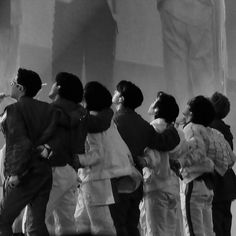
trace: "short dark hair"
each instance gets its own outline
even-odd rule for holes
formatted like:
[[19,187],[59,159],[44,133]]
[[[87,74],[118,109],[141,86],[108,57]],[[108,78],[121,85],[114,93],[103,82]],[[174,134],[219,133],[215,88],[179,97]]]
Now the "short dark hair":
[[189,109],[192,113],[191,123],[192,122],[196,124],[200,124],[206,127],[210,125],[210,124],[214,119],[215,115],[215,111],[210,99],[207,98],[201,95],[195,97],[188,102],[189,108]]
[[55,80],[58,86],[60,86],[59,93],[60,97],[67,99],[76,103],[80,103],[82,101],[83,97],[83,86],[78,76],[75,75],[71,73],[65,72],[61,72],[56,75],[56,79]]
[[17,74],[17,83],[23,86],[25,90],[25,96],[30,97],[35,97],[41,88],[42,86],[42,82],[40,76],[35,72],[34,71],[22,68],[19,68]]
[[108,89],[100,83],[96,81],[91,81],[86,84],[84,90],[84,97],[86,104],[86,108],[90,111],[100,111],[107,108],[110,108],[112,104],[112,96]]
[[117,90],[124,99],[123,103],[124,107],[130,108],[130,109],[134,110],[142,104],[144,97],[143,99],[143,95],[141,89],[133,83],[129,81],[123,80],[119,82],[116,87]]
[[228,114],[230,111],[230,102],[228,98],[224,95],[222,93],[216,92],[211,96],[211,98],[210,99],[213,105],[215,110],[215,114],[216,118],[220,119],[224,119]]
[[160,118],[166,119],[164,120],[168,123],[176,122],[175,121],[179,114],[179,107],[174,97],[173,96],[168,94],[161,91],[160,90],[157,94],[157,99],[155,103],[153,109],[158,108],[157,112],[158,113],[154,114],[155,119]]

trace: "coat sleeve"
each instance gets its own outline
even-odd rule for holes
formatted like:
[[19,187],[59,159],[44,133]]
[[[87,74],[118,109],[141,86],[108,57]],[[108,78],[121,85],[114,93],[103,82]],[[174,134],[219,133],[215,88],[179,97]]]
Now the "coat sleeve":
[[113,116],[113,110],[109,108],[110,109],[105,109],[102,111],[97,114],[99,115],[89,115],[88,118],[88,132],[91,133],[97,133],[102,132],[106,130],[110,127],[112,118]]
[[184,132],[185,136],[188,146],[188,152],[181,164],[182,164],[182,167],[188,167],[193,165],[197,165],[203,163],[207,157],[207,150],[208,142],[209,142],[206,134],[202,128],[201,127],[190,124],[184,128]]
[[102,155],[102,146],[101,142],[98,142],[96,138],[93,134],[89,134],[87,138],[86,144],[87,146],[87,150],[84,155],[79,155],[79,159],[82,166],[85,167],[90,167],[96,165],[101,161]]
[[175,126],[170,126],[167,128],[161,133],[157,133],[151,125],[150,126],[152,130],[149,132],[151,132],[151,136],[150,141],[148,146],[153,149],[155,149],[159,151],[169,151],[173,149],[179,144],[180,140],[177,130],[173,127]]

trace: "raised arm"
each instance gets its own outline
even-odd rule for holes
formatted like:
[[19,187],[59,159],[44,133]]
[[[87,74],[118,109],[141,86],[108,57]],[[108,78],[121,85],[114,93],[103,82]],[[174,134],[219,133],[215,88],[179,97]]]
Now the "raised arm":
[[169,127],[165,129],[165,131],[161,133],[157,133],[152,126],[152,133],[149,144],[148,146],[153,149],[155,149],[159,151],[169,151],[173,149],[179,144],[180,140],[178,133],[175,127],[173,126],[169,126]]
[[97,133],[102,132],[106,130],[110,127],[112,118],[114,113],[112,109],[108,108],[110,109],[104,109],[103,111],[99,112],[95,115],[89,114],[88,117],[88,133]]

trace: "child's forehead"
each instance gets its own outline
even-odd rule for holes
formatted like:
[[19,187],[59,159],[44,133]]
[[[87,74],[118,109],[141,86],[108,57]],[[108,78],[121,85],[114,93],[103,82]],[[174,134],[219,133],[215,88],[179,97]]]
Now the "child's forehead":
[[159,105],[158,104],[165,102],[165,99],[161,96],[159,95],[154,99],[153,104]]

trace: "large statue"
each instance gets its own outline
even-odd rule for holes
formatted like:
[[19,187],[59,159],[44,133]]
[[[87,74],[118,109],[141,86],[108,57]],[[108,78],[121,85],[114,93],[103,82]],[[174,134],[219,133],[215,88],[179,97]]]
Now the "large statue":
[[61,71],[67,71],[76,74],[87,81],[92,81],[97,80],[101,82],[109,88],[111,88],[113,69],[115,46],[116,41],[117,25],[114,18],[115,4],[115,0],[110,1],[106,0],[57,0],[55,7],[53,38],[53,69],[53,75]]
[[209,96],[215,91],[219,91],[223,92],[225,88],[225,79],[227,76],[227,64],[226,47],[224,22],[225,18],[224,0],[158,0],[158,8],[160,12],[162,25],[163,39],[164,66],[168,92],[176,96],[179,104],[184,104],[191,97],[201,94]]

